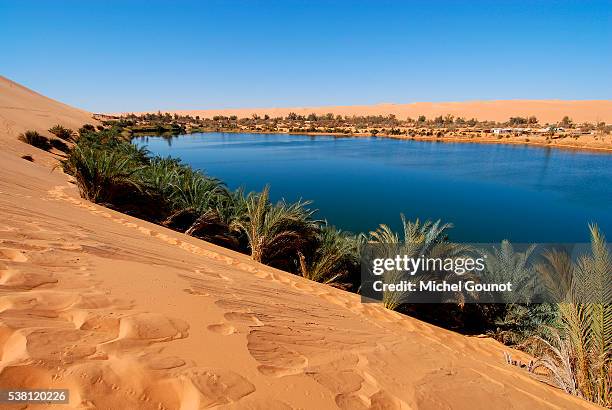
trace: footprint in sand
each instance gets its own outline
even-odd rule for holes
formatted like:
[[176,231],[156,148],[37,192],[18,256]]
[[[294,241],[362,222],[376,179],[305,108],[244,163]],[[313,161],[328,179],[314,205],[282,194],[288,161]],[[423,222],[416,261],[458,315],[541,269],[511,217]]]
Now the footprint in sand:
[[242,376],[229,370],[223,369],[208,369],[194,368],[185,373],[191,382],[194,388],[199,392],[198,403],[192,403],[194,408],[208,408],[233,403],[250,394],[255,391],[255,386]]
[[18,288],[22,290],[25,289],[30,290],[46,284],[54,284],[59,281],[50,273],[25,272],[15,269],[8,268],[10,269],[0,269],[0,285],[4,288]]
[[121,318],[120,322],[118,338],[123,339],[149,340],[154,341],[167,341],[186,337],[189,327],[187,323],[179,319],[173,319],[154,313],[139,313]]
[[206,297],[210,296],[210,293],[203,291],[191,288],[185,288],[187,289],[182,289],[187,293],[193,295],[202,296],[206,296]]
[[148,359],[148,367],[154,370],[165,370],[172,369],[184,366],[186,363],[184,360],[177,357],[156,357]]
[[292,281],[289,278],[282,275],[276,273],[272,273],[271,276],[273,281],[280,283],[287,284],[288,284]]
[[295,288],[300,290],[313,291],[314,289],[314,287],[308,284],[300,282],[292,282],[291,285]]
[[143,227],[138,227],[138,230],[142,233],[148,235],[152,235],[152,231],[150,229]]
[[256,277],[262,279],[271,280],[272,278],[270,274],[264,271],[258,270],[257,271],[253,273]]
[[253,314],[241,312],[229,312],[224,315],[225,319],[231,322],[235,322],[239,324],[255,327],[259,327],[264,326],[264,323],[261,321]]
[[233,326],[227,323],[221,323],[217,324],[213,324],[208,326],[207,328],[211,331],[220,334],[225,335],[229,335],[237,332],[237,329]]
[[157,238],[163,241],[164,242],[174,245],[176,245],[180,242],[175,238],[173,238],[165,234],[161,233],[157,233],[156,235],[153,235]]
[[23,252],[15,249],[0,248],[0,260],[6,260],[14,262],[26,262],[28,259]]
[[257,267],[241,262],[239,262],[236,266],[238,269],[252,273],[256,274],[256,276],[259,272],[259,270]]
[[287,340],[282,335],[282,329],[270,330],[263,328],[263,330],[254,329],[247,336],[248,343],[247,345],[249,352],[254,359],[260,364],[257,369],[262,374],[274,377],[281,377],[303,373],[308,366],[308,358],[295,349],[296,346],[284,343],[280,340]]
[[228,282],[233,282],[235,281],[231,278],[220,273],[211,271],[212,270],[199,269],[195,269],[194,271],[197,275],[211,277],[221,279]]

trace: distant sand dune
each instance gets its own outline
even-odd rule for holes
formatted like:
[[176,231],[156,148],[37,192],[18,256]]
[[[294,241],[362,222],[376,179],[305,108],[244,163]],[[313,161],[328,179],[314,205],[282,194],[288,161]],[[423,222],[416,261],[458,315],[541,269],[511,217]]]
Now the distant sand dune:
[[53,125],[60,124],[75,130],[86,123],[94,123],[91,113],[64,104],[41,95],[4,77],[0,76],[0,135],[16,135],[28,129],[44,132]]
[[50,166],[54,162],[51,156],[31,146],[17,141],[17,136],[27,130],[34,130],[46,136],[50,136],[47,130],[57,124],[76,130],[86,123],[99,124],[99,122],[93,119],[92,114],[56,101],[33,91],[4,77],[0,76],[0,142],[4,151],[13,153],[19,156],[24,155],[29,155]]
[[304,115],[315,113],[319,115],[330,113],[337,115],[386,115],[393,114],[402,119],[409,117],[416,119],[420,115],[424,115],[430,119],[436,116],[450,114],[468,119],[475,118],[480,120],[507,121],[510,117],[519,116],[523,117],[536,116],[541,123],[554,123],[560,121],[566,114],[575,122],[601,122],[612,123],[612,100],[573,101],[561,100],[495,100],[491,101],[443,102],[418,102],[410,104],[385,104],[354,106],[292,107],[284,108],[249,108],[206,110],[161,110],[166,112],[210,118],[216,115],[236,115],[240,118],[249,117],[253,114],[275,116],[285,116],[291,112]]

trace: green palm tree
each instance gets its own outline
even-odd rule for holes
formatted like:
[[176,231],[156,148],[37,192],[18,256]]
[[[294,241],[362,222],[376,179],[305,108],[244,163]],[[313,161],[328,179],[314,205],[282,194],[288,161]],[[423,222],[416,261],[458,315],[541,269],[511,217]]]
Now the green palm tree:
[[300,274],[304,277],[311,280],[324,283],[332,283],[345,276],[357,267],[359,263],[358,241],[356,237],[348,235],[332,227],[323,227],[317,236],[317,240],[314,253],[310,258],[306,258],[302,252],[298,252],[299,260]]
[[307,243],[311,241],[319,225],[319,221],[314,221],[312,217],[315,211],[307,208],[309,201],[304,202],[300,201],[288,204],[284,200],[272,205],[269,199],[269,185],[260,193],[250,193],[245,200],[244,209],[244,214],[233,223],[233,228],[240,231],[246,236],[252,259],[258,262],[269,262],[279,256],[299,251]]
[[173,159],[169,157],[165,158],[156,157],[151,159],[149,165],[142,169],[138,176],[146,190],[151,196],[156,196],[168,198],[172,195],[174,185],[175,185],[181,171],[181,167],[180,160]]
[[18,136],[18,139],[21,141],[43,150],[47,151],[51,149],[51,145],[48,138],[39,134],[37,131],[28,130]]
[[[439,220],[435,222],[428,221],[421,223],[418,219],[413,222],[407,221],[404,215],[400,214],[402,225],[402,231],[401,235],[395,232],[387,225],[381,224],[377,230],[370,232],[370,243],[377,244],[377,257],[388,258],[393,258],[397,255],[406,255],[410,258],[429,257],[436,258],[455,257],[466,251],[467,247],[449,242],[447,238],[447,232],[453,225],[449,223],[443,223]],[[384,292],[383,297],[383,306],[394,311],[401,303],[404,292]],[[386,272],[383,278],[385,283],[395,283],[403,276],[402,272],[393,271]]]
[[190,168],[185,168],[175,179],[171,185],[172,189],[170,200],[172,202],[173,208],[178,210],[191,209],[200,214],[205,212],[216,206],[221,197],[227,196],[227,191],[221,181],[215,178],[207,176],[198,171],[194,171]]
[[100,150],[89,147],[83,147],[76,145],[63,163],[64,170],[75,177],[81,196],[95,203],[108,202],[119,189],[127,187],[140,190],[141,186],[135,175],[142,168],[134,162],[132,158],[114,150]]
[[71,130],[58,124],[52,127],[48,130],[51,134],[55,135],[56,137],[65,141],[70,142],[74,141],[75,132]]
[[508,304],[517,302],[516,298],[519,291],[525,294],[533,294],[536,286],[535,277],[535,268],[530,262],[530,258],[535,248],[534,244],[530,246],[523,252],[517,252],[509,241],[503,240],[499,248],[494,248],[492,252],[483,252],[486,262],[486,269],[484,273],[488,282],[495,283],[500,283],[511,282],[517,291],[499,295],[505,299],[502,301]]
[[[496,328],[492,333],[493,337],[506,344],[520,344],[533,335],[540,335],[549,334],[549,329],[558,318],[558,309],[554,303],[533,303],[532,301],[547,292],[556,292],[559,288],[561,275],[547,272],[549,264],[553,264],[557,268],[564,266],[568,262],[561,256],[565,254],[555,250],[544,252],[543,256],[546,263],[533,264],[536,245],[531,245],[519,252],[509,241],[504,240],[499,247],[482,253],[486,261],[486,269],[483,273],[484,282],[495,283],[512,282],[514,292],[500,293],[494,297],[499,303],[486,306],[490,313]],[[548,277],[555,277],[554,281],[541,283],[540,279],[544,279]],[[479,294],[479,300],[486,300],[486,295]]]
[[246,200],[242,189],[229,192],[224,196],[220,197],[215,206],[200,214],[185,231],[186,235],[191,235],[232,249],[239,250],[240,246],[240,238],[237,231],[234,228],[234,223],[246,213]]
[[612,407],[612,256],[604,238],[596,225],[590,225],[591,239],[591,254],[583,256],[572,266],[572,277],[569,291],[565,297],[565,301],[559,304],[560,319],[559,329],[551,329],[552,337],[546,338],[535,336],[529,340],[529,344],[535,348],[539,357],[534,366],[534,372],[542,368],[555,384],[569,393],[580,396],[605,407]]

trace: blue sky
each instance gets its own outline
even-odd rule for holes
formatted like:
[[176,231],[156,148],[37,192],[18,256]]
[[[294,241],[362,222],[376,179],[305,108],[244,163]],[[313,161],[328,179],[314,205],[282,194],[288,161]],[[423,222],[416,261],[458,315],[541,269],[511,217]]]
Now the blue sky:
[[483,99],[612,99],[612,1],[358,1],[131,1],[0,1],[0,74],[59,100],[94,112],[312,105],[349,105],[387,102],[456,101]]

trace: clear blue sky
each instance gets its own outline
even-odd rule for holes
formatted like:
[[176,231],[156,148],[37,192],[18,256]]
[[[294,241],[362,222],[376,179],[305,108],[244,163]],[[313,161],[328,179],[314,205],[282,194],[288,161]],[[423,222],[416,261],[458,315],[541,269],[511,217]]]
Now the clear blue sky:
[[270,106],[371,104],[383,102],[454,101],[481,99],[612,99],[612,1],[404,1],[203,1],[0,1],[0,73],[55,99],[96,112]]

